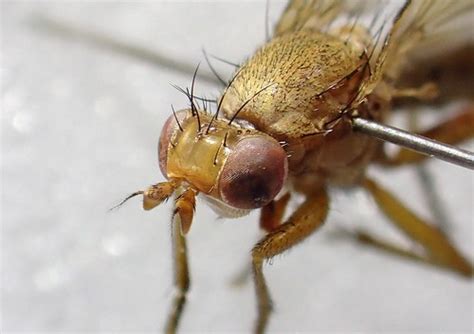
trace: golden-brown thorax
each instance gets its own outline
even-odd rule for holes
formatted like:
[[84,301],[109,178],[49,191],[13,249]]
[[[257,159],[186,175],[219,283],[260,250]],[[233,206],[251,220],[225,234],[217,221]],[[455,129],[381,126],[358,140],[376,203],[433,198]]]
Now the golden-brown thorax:
[[[365,54],[351,44],[333,36],[307,31],[302,31],[282,36],[274,39],[263,47],[241,67],[223,100],[222,109],[229,119],[246,101],[251,100],[237,116],[250,122],[258,129],[269,134],[277,139],[288,143],[290,173],[311,184],[307,187],[313,188],[319,183],[352,184],[359,178],[373,154],[375,147],[373,140],[363,135],[351,133],[350,118],[339,116],[351,102],[369,71]],[[369,108],[365,107],[353,112],[365,114],[369,112]],[[255,94],[266,86],[262,93]]]

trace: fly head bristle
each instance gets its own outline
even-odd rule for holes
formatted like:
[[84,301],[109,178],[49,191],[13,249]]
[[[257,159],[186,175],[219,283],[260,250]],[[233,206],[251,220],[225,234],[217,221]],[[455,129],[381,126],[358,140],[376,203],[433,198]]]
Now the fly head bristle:
[[209,67],[211,71],[217,79],[222,85],[224,88],[226,85],[226,83],[224,79],[222,79],[222,78],[211,63],[208,56],[206,51],[204,49],[202,50],[207,64]]
[[177,115],[173,105],[171,103],[171,107],[174,118],[181,132],[183,132],[183,130],[182,126],[179,121],[177,117]]

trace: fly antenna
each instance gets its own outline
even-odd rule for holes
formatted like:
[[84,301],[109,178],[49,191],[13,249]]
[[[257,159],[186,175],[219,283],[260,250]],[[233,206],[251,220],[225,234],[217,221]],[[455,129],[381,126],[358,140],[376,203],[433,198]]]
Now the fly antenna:
[[229,119],[228,125],[230,125],[247,104],[251,101],[258,95],[262,92],[267,89],[271,86],[275,85],[277,83],[272,83],[264,87],[255,93],[255,94],[242,104],[242,105],[234,114],[230,120]]
[[352,121],[352,125],[354,130],[391,143],[410,149],[414,151],[446,161],[469,169],[474,170],[474,153],[431,139],[393,127],[385,125],[372,121],[361,118],[354,118]]

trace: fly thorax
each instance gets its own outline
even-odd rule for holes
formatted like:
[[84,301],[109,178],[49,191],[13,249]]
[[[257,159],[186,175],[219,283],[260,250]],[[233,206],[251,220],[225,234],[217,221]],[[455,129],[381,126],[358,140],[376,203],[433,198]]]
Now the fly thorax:
[[[367,61],[357,48],[336,37],[308,31],[301,31],[276,38],[262,48],[239,69],[222,99],[222,109],[227,117],[231,117],[240,109],[238,117],[247,120],[256,126],[256,128],[277,138],[284,136],[289,140],[311,135],[322,130],[324,126],[348,106],[355,97],[357,90],[368,74]],[[257,94],[263,87],[270,87]]]

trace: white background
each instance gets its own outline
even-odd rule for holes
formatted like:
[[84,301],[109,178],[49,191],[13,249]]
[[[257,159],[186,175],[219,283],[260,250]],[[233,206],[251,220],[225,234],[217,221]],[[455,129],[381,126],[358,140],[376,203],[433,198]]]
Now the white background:
[[[2,94],[1,209],[2,262],[1,275],[2,328],[5,332],[23,330],[35,332],[66,331],[155,331],[162,328],[173,294],[170,237],[170,204],[143,213],[139,200],[132,200],[117,211],[107,212],[126,195],[163,179],[157,164],[156,144],[162,124],[170,114],[171,102],[178,109],[187,106],[187,100],[169,84],[189,85],[191,74],[182,74],[145,59],[83,43],[69,35],[61,37],[33,24],[35,18],[48,17],[85,32],[92,32],[187,63],[193,68],[201,60],[202,73],[208,73],[200,49],[234,62],[241,62],[264,41],[265,2],[154,2],[2,2],[1,65]],[[364,193],[357,191],[333,193],[332,209],[327,224],[307,241],[275,259],[265,269],[275,304],[275,311],[269,327],[270,332],[306,331],[339,332],[472,332],[473,297],[472,282],[452,274],[384,255],[333,236],[338,227],[364,226],[388,238],[409,245],[387,222]],[[259,235],[256,214],[237,220],[221,220],[200,202],[189,236],[189,249],[192,285],[181,328],[183,332],[250,332],[255,316],[255,303],[251,281],[234,288],[230,282],[249,262],[249,251]],[[473,257],[473,207],[474,181],[472,172],[438,161],[426,163],[449,221],[451,237],[469,258]],[[413,167],[396,171],[370,169],[370,173],[426,218],[431,216]],[[214,98],[219,92],[218,87],[202,80],[196,84],[198,92]],[[271,18],[277,17],[282,8],[281,2],[271,6]],[[229,76],[233,69],[217,63],[219,69]],[[472,141],[463,147],[474,149]]]

